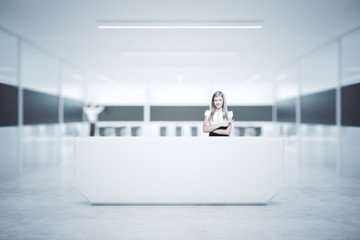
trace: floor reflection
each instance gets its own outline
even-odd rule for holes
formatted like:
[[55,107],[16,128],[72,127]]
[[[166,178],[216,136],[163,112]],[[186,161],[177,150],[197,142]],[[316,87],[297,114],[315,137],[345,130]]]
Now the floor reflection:
[[62,142],[61,161],[36,172],[25,174],[18,178],[0,184],[0,239],[191,239],[263,239],[360,239],[360,217],[358,213],[360,209],[360,180],[344,178],[337,175],[334,167],[333,142],[301,142],[302,155],[299,155],[299,138],[286,138],[285,186],[268,206],[90,206],[73,185],[73,148],[71,139]]

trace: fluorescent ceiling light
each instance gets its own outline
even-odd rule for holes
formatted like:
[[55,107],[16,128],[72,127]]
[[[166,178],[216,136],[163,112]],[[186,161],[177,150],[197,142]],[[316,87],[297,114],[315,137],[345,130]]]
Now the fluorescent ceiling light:
[[221,67],[178,67],[143,67],[139,68],[140,67],[136,68],[131,69],[131,70],[136,72],[143,71],[158,72],[158,71],[162,72],[166,71],[175,72],[173,71],[180,72],[219,72],[226,71],[226,69]]
[[98,21],[98,28],[101,29],[259,29],[263,28],[262,21]]
[[228,52],[224,52],[220,51],[216,52],[180,52],[182,51],[177,52],[173,52],[159,51],[160,52],[147,51],[143,52],[139,51],[136,51],[132,52],[123,52],[122,56],[125,57],[237,57],[239,53],[230,51]]
[[199,26],[173,26],[113,26],[99,25],[98,28],[101,29],[260,29],[263,27],[261,26]]

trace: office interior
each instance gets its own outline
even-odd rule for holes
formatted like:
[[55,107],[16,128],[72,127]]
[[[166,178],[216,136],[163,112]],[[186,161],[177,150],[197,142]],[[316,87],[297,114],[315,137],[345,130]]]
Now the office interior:
[[[204,1],[42,1],[0,0],[0,7],[0,184],[0,239],[261,239],[359,239],[360,161],[360,2],[356,0],[336,1]],[[94,138],[209,138],[202,130],[205,109],[209,109],[212,93],[217,90],[224,91],[229,109],[234,112],[233,127],[230,138],[257,137],[281,137],[285,140],[284,186],[271,203],[265,206],[239,205],[111,206],[91,206],[73,184],[74,178],[74,138],[89,136],[89,124],[82,108],[91,103],[106,107],[99,115]],[[99,21],[139,22],[169,24],[176,22],[193,24],[206,23],[217,24],[232,21],[250,22],[255,20],[264,26],[260,29],[99,29]]]

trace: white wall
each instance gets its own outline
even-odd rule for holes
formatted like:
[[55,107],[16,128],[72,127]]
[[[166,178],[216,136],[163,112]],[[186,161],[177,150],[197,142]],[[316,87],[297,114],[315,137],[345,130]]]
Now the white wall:
[[99,104],[110,105],[168,105],[189,106],[210,105],[210,103],[213,92],[219,90],[224,92],[229,105],[273,105],[273,76],[269,74],[262,75],[257,78],[251,79],[226,80],[216,81],[200,79],[196,81],[189,80],[186,75],[171,76],[168,80],[145,80],[139,81],[127,79],[116,81],[106,81],[93,74],[88,75],[89,81],[86,86],[87,94],[87,102],[95,102]]

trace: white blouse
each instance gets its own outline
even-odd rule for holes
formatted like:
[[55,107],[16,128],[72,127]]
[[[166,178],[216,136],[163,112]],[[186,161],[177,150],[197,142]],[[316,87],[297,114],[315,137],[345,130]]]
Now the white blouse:
[[[224,121],[223,117],[223,113],[222,111],[218,111],[217,113],[217,110],[214,114],[212,119],[210,119],[210,125],[218,124]],[[233,117],[233,111],[228,111],[228,119],[231,121]],[[204,114],[204,116],[209,117],[210,117],[211,112],[210,110],[206,110]]]

